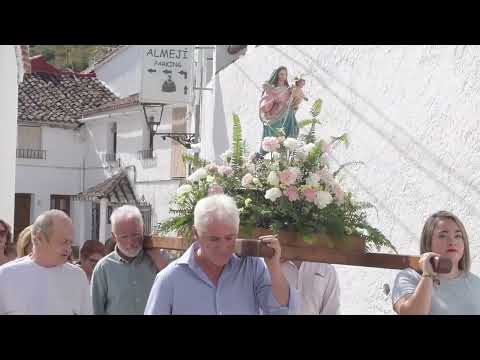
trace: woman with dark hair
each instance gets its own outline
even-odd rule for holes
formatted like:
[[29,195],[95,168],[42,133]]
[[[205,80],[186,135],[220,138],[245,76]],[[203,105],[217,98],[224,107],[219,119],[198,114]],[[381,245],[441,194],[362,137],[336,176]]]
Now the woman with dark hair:
[[106,250],[104,245],[100,241],[92,240],[87,240],[83,245],[80,251],[80,261],[79,265],[85,272],[90,283],[92,274],[95,267],[98,261],[106,255]]
[[[463,223],[452,213],[445,211],[439,211],[428,218],[423,228],[420,243],[420,250],[421,256],[419,262],[422,271],[421,275],[412,269],[404,269],[397,275],[392,292],[392,300],[393,308],[399,315],[456,314],[473,314],[480,315],[480,278],[470,272],[471,261],[468,237]],[[434,256],[448,257],[452,263],[452,270],[446,274],[438,274],[434,272],[430,259]]]
[[276,136],[280,136],[279,130],[283,129],[283,136],[297,138],[299,131],[295,115],[295,111],[292,105],[292,90],[288,83],[288,72],[286,66],[281,66],[273,72],[268,81],[264,83],[262,97],[260,103],[259,113],[263,126],[263,134],[262,138]]
[[0,219],[0,265],[2,265],[12,260],[9,253],[8,252],[9,247],[11,244],[12,235],[11,228],[8,223],[3,220]]

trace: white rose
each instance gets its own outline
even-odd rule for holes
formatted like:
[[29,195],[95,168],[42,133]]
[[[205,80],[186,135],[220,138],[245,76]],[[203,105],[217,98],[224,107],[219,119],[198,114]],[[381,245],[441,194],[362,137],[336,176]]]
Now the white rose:
[[311,153],[315,146],[315,144],[313,143],[308,143],[303,146],[303,150],[308,156]]
[[193,187],[192,186],[188,184],[184,184],[179,187],[176,192],[177,195],[180,196],[187,193],[191,192],[193,189]]
[[297,139],[293,138],[287,138],[283,143],[284,146],[288,149],[293,151],[299,147],[299,143]]
[[326,207],[328,205],[333,201],[333,199],[330,193],[325,191],[318,191],[316,195],[315,203],[317,206],[317,207],[321,209]]
[[203,178],[207,177],[208,173],[206,169],[204,168],[200,168],[197,170],[188,177],[187,180],[193,182],[197,182]]
[[254,177],[253,180],[253,184],[257,185],[257,186],[261,184],[260,180],[258,178]]
[[274,202],[280,197],[282,196],[282,192],[280,189],[276,188],[272,188],[268,190],[267,189],[265,196],[266,199],[271,201]]
[[231,158],[233,154],[232,150],[229,149],[222,154],[220,156],[223,161],[226,162],[228,161],[228,158]]
[[296,149],[294,157],[295,157],[295,159],[303,161],[306,157],[307,155],[304,149],[303,148],[300,148]]
[[270,185],[277,186],[279,185],[279,178],[276,172],[275,171],[271,171],[268,176],[267,179],[267,181]]

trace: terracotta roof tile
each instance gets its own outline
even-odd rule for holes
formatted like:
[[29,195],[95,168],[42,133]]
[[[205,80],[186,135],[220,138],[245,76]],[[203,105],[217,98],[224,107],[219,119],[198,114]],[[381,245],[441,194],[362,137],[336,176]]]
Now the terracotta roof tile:
[[78,194],[73,197],[77,200],[99,200],[102,198],[107,198],[110,203],[116,203],[120,204],[131,203],[136,203],[137,199],[134,192],[127,175],[125,171],[120,171],[120,172],[112,176],[101,183],[88,189],[85,191]]
[[140,104],[139,98],[139,94],[134,94],[127,97],[114,100],[110,102],[104,104],[94,109],[87,111],[83,114],[85,117],[91,115],[103,112],[116,110],[127,107]]
[[78,77],[73,74],[58,74],[34,73],[25,75],[24,80],[19,86],[18,109],[18,122],[45,122],[77,124],[83,113],[89,111],[96,109],[109,102],[119,98],[116,96],[97,79],[93,77]]

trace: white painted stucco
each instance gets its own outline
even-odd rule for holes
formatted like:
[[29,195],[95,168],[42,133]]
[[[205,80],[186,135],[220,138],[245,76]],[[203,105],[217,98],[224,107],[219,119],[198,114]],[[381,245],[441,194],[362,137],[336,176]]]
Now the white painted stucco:
[[[11,214],[7,212],[5,217],[10,216],[13,224],[14,193],[28,193],[32,196],[30,217],[32,222],[44,211],[50,209],[50,198],[51,194],[66,195],[74,195],[100,183],[120,170],[118,166],[104,161],[104,155],[112,152],[113,138],[111,128],[113,123],[117,123],[117,155],[122,167],[126,168],[138,199],[144,197],[146,201],[152,204],[152,221],[153,225],[168,217],[168,203],[180,180],[172,179],[171,172],[171,139],[162,140],[158,135],[153,138],[154,159],[138,160],[137,152],[148,148],[149,138],[142,106],[135,105],[127,108],[91,116],[85,119],[83,125],[78,130],[54,128],[42,125],[41,134],[42,150],[46,150],[47,154],[46,160],[30,159],[17,159],[16,164],[17,184],[11,191]],[[141,47],[132,45],[119,50],[117,54],[94,69],[98,78],[121,98],[138,93],[140,89]],[[92,203],[88,201],[71,200],[71,216],[75,226],[75,245],[82,245],[85,240],[91,239],[92,229]],[[2,142],[2,148],[10,144],[10,152],[15,165],[17,102],[16,73],[12,71],[13,90],[6,91],[3,86],[8,82],[2,82],[1,89],[9,96],[2,96],[2,101],[9,101],[15,136],[9,135],[7,131],[1,133],[2,139],[5,134],[6,140]],[[159,132],[169,132],[172,128],[172,106],[167,106],[164,111]],[[4,181],[10,181],[2,190],[14,186],[14,177],[0,177]],[[160,108],[148,108],[148,114],[159,118]],[[104,225],[106,239],[110,236],[111,224]],[[12,66],[16,64],[13,51]],[[7,201],[0,203],[7,209]],[[2,62],[9,56],[2,56]],[[9,154],[6,150],[5,157]]]
[[[110,130],[113,123],[117,123],[117,158],[120,158],[121,166],[128,169],[134,191],[139,199],[143,196],[152,206],[152,221],[154,225],[168,217],[168,203],[180,181],[171,179],[171,146],[172,140],[168,138],[164,140],[158,136],[154,136],[153,149],[154,159],[138,160],[137,151],[148,149],[149,139],[144,114],[140,106],[133,106],[125,110],[120,110],[84,120],[85,125],[83,130],[87,140],[86,151],[87,151],[86,162],[87,171],[86,176],[86,183],[90,186],[98,184],[119,170],[115,167],[109,168],[107,163],[101,160],[104,153],[109,152],[110,139],[112,135]],[[171,131],[171,125],[172,107],[166,107],[162,117],[162,124],[159,131],[166,132]],[[98,169],[99,165],[105,167],[105,169]]]
[[121,49],[110,58],[94,68],[97,78],[104,82],[116,95],[122,98],[138,93],[139,89],[140,89],[142,57],[141,46],[134,45],[130,45]]
[[[30,218],[32,223],[42,212],[50,209],[50,198],[51,194],[62,195],[74,195],[84,190],[88,184],[84,183],[84,166],[83,161],[86,150],[85,141],[78,130],[55,128],[42,126],[42,150],[46,150],[46,159],[28,159],[18,158],[16,164],[16,176],[15,193],[31,193],[31,205]],[[75,227],[75,234],[74,244],[80,245],[91,236],[85,225],[85,204],[77,201],[70,201],[70,214]]]
[[[234,111],[242,120],[243,135],[251,149],[258,149],[263,131],[258,116],[258,106],[262,84],[277,66],[288,66],[290,82],[295,75],[306,74],[305,94],[311,101],[302,105],[296,119],[308,118],[308,109],[313,99],[320,97],[324,101],[321,117],[326,122],[316,133],[325,138],[347,132],[352,144],[346,149],[338,147],[332,157],[332,164],[355,160],[364,161],[366,166],[346,171],[345,185],[358,199],[372,202],[378,209],[378,217],[371,211],[370,222],[381,229],[402,254],[418,254],[419,248],[418,240],[424,221],[433,212],[442,209],[453,211],[463,220],[470,237],[474,273],[480,274],[480,242],[476,232],[480,217],[480,137],[479,133],[480,89],[480,46],[312,46],[286,45],[249,48],[247,54],[220,72],[208,86],[214,86],[215,92],[204,94],[201,132],[203,157],[214,159],[228,148],[231,137],[231,116]],[[390,298],[383,293],[383,284],[392,286],[396,270],[377,269],[335,265],[341,282],[342,314],[392,314]]]
[[[98,165],[101,154],[108,151],[109,141],[109,128],[115,121],[117,125],[117,153],[123,167],[127,167],[130,173],[135,192],[139,198],[143,196],[147,202],[152,203],[152,222],[155,224],[169,217],[169,202],[179,184],[180,180],[172,179],[171,166],[172,155],[171,150],[172,140],[168,138],[164,140],[159,136],[155,136],[153,146],[155,159],[137,160],[137,152],[148,148],[149,138],[142,106],[135,105],[105,114],[95,115],[85,121],[85,135],[88,139],[87,154],[87,167],[93,167]],[[109,59],[94,68],[98,78],[119,96],[123,98],[139,92],[141,83],[142,45],[131,45],[122,49]],[[203,69],[205,82],[213,76],[214,56],[213,48],[197,51],[195,59],[197,78],[196,86],[200,86],[200,68]],[[172,132],[172,106],[165,107],[158,132]],[[87,183],[93,185],[102,181],[100,177],[108,177],[112,173],[108,168],[105,172],[87,171]],[[148,116],[154,115],[157,122],[160,115],[160,108],[152,108],[147,108]],[[189,130],[194,121],[194,114],[192,120],[186,123]],[[200,98],[198,89],[196,95],[196,102]],[[191,111],[191,106],[187,106],[187,113]]]
[[18,96],[17,71],[18,71],[14,45],[0,45],[0,116],[2,127],[0,134],[0,215],[0,219],[3,219],[13,227],[14,218],[15,192],[15,164],[16,152],[17,122]]

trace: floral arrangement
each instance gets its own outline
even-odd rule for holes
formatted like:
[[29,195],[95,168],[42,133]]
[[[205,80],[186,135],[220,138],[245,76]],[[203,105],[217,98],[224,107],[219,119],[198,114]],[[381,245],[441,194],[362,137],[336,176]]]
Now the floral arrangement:
[[308,133],[298,139],[286,137],[281,131],[274,137],[267,137],[262,140],[262,152],[248,154],[245,143],[242,139],[240,121],[237,115],[233,114],[233,139],[231,149],[222,155],[223,164],[217,164],[202,160],[195,156],[184,155],[184,160],[188,162],[196,169],[177,190],[170,208],[173,217],[159,225],[157,230],[164,235],[175,230],[179,235],[190,238],[193,221],[193,210],[198,200],[213,193],[226,193],[234,198],[240,211],[241,233],[245,236],[251,235],[256,228],[265,228],[277,233],[282,230],[292,231],[301,234],[305,242],[314,243],[317,234],[327,234],[336,241],[345,241],[349,235],[356,235],[365,239],[367,249],[386,247],[396,251],[394,247],[379,230],[368,224],[366,209],[373,207],[372,204],[355,202],[351,193],[345,191],[338,178],[344,167],[361,162],[352,162],[344,164],[332,172],[327,158],[337,145],[342,143],[348,146],[348,138],[346,134],[326,140],[315,138],[315,125],[321,122],[317,119],[322,103],[320,99],[315,101],[310,111],[312,118],[299,123],[300,127],[310,126]]

